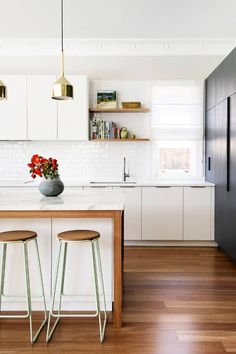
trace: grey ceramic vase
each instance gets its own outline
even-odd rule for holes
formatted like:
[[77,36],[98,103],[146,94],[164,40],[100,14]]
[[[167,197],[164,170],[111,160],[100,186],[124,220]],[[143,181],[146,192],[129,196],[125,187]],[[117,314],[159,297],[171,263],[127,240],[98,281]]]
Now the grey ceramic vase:
[[52,197],[60,195],[63,191],[64,189],[64,185],[62,181],[61,181],[59,177],[53,179],[49,177],[47,179],[43,177],[43,178],[39,185],[39,190],[43,195],[48,197]]

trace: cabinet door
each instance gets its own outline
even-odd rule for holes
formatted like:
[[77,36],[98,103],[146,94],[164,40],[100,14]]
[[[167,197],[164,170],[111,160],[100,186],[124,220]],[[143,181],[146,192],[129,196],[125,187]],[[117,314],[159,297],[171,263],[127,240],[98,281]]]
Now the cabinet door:
[[216,103],[218,103],[225,99],[229,96],[233,94],[234,90],[234,80],[232,63],[232,59],[233,59],[232,55],[228,55],[224,60],[217,68],[215,72],[216,97]]
[[1,76],[1,79],[7,87],[7,100],[2,100],[0,106],[0,140],[27,140],[27,128],[26,95],[26,76]]
[[114,188],[114,190],[122,190],[124,193],[124,201],[125,205],[124,218],[124,239],[127,240],[141,240],[141,187],[116,187],[118,188]]
[[[49,303],[50,299],[51,277],[51,219],[0,219],[0,231],[17,230],[21,229],[24,230],[31,230],[37,232],[38,236],[38,241],[45,291],[46,297]],[[26,297],[25,278],[24,267],[23,248],[22,244],[9,244],[7,251],[6,271],[5,280],[5,293],[11,295],[16,296],[15,303],[12,302],[12,299],[4,298],[5,303],[4,305],[4,309],[9,310],[16,309],[14,310],[26,309]],[[34,242],[28,242],[28,248],[30,271],[30,279],[32,296],[39,296],[41,292],[40,280],[38,270],[38,265],[36,259],[36,252]],[[34,309],[42,308],[42,298],[38,298],[34,300]],[[2,265],[2,247],[1,245],[0,258],[0,265]],[[21,299],[20,296],[24,296]]]
[[[89,242],[81,243],[72,243],[74,242],[68,244],[68,249],[65,276],[65,286],[64,291],[68,296],[62,303],[62,309],[79,310],[94,310],[96,307],[95,301],[94,282],[92,257],[91,246]],[[82,229],[95,230],[99,232],[101,236],[99,241],[100,247],[104,281],[107,304],[107,309],[111,310],[112,306],[113,296],[113,223],[111,219],[72,219],[52,219],[52,255],[53,275],[55,272],[55,267],[58,251],[58,241],[56,236],[60,232],[68,230]]]
[[[217,184],[217,195],[216,193],[217,201],[217,221],[218,228],[221,233],[217,232],[217,240],[226,253],[227,253],[236,261],[236,220],[235,216],[236,208],[236,93],[230,97],[230,112],[229,116],[230,120],[230,162],[229,167],[230,175],[228,187],[228,192],[226,192],[225,181],[225,174],[218,188]],[[225,164],[221,167],[225,169]]]
[[74,94],[74,99],[66,101],[58,101],[58,140],[88,140],[88,118],[89,114],[88,95],[88,80],[86,76],[68,76],[68,79],[73,86]]
[[182,240],[182,228],[183,206],[183,187],[142,187],[142,240]]
[[51,98],[52,92],[52,86],[56,79],[55,76],[41,76],[28,76],[27,79],[28,101],[28,140],[57,140],[57,102]]
[[212,231],[211,233],[212,226],[211,222],[212,220],[211,216],[214,211],[212,208],[212,197],[211,195],[212,187],[184,187],[184,240],[211,240]]
[[215,113],[215,109],[213,106],[213,108],[206,112],[205,133],[205,170],[206,180],[210,182],[215,182],[215,165],[216,161],[215,140],[215,132],[216,120]]
[[216,89],[215,72],[214,72],[210,74],[206,81],[206,104],[207,110],[208,110],[214,106],[215,106],[216,102]]
[[216,185],[215,192],[215,234],[216,240],[222,248],[228,236],[228,202],[227,181],[227,101],[225,100],[216,105],[216,119],[215,144],[216,154],[215,177],[215,181]]

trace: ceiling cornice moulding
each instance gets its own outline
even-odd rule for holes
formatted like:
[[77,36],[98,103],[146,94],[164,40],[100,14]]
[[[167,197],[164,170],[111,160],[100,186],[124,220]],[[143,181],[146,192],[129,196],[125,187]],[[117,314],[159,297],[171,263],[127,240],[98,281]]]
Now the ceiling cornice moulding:
[[[175,38],[171,39],[65,39],[65,50],[67,56],[167,56],[198,55],[227,55],[236,45],[236,38],[191,38],[187,39]],[[59,39],[0,39],[0,56],[57,56],[60,44]]]

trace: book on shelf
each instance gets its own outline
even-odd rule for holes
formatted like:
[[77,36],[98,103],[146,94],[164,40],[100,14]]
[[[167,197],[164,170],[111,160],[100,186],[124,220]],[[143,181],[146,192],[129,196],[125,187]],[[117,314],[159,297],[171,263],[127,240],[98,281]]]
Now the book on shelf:
[[120,139],[120,128],[115,122],[111,121],[104,121],[100,116],[98,117],[95,116],[91,119],[90,124],[90,139]]

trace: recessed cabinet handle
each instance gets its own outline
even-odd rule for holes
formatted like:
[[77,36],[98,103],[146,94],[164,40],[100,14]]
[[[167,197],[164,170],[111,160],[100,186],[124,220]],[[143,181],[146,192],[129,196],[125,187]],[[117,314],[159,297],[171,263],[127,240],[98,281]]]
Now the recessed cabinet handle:
[[190,188],[206,188],[206,186],[190,186]]
[[229,192],[230,190],[230,112],[231,108],[230,101],[230,97],[227,97],[227,176],[226,187],[226,191]]
[[211,157],[208,157],[208,171],[212,170],[211,169]]
[[136,186],[118,186],[121,188],[136,188]]
[[155,188],[171,188],[171,186],[155,186]]
[[103,186],[90,186],[90,188],[109,188],[111,187]]

